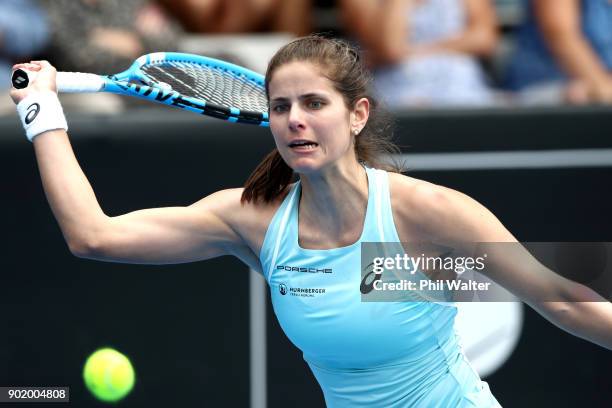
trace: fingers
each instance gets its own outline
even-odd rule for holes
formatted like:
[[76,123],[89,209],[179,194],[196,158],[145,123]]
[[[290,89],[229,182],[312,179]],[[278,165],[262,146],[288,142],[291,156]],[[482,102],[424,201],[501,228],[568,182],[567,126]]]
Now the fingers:
[[40,65],[35,64],[31,63],[21,63],[19,64],[15,64],[12,68],[13,71],[20,69],[27,71],[40,71],[41,68]]
[[31,61],[28,63],[21,63],[13,65],[12,69],[13,71],[17,69],[23,69],[29,71],[39,71],[45,69],[50,69],[48,68],[54,69],[53,67],[48,61],[44,60],[41,60],[37,61]]
[[44,60],[41,60],[37,61],[31,61],[31,63],[38,65],[41,69],[52,68],[53,68],[51,64],[48,61]]

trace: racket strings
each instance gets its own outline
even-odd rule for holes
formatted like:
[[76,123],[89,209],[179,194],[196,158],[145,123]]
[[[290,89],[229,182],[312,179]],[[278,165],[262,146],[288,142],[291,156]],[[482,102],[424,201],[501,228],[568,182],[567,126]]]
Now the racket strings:
[[220,106],[236,108],[245,111],[268,112],[268,104],[263,86],[257,84],[241,74],[226,70],[222,68],[190,63],[171,61],[166,61],[160,64],[151,64],[143,66],[142,70],[153,82],[169,84],[175,92],[176,91],[185,96],[206,101]]

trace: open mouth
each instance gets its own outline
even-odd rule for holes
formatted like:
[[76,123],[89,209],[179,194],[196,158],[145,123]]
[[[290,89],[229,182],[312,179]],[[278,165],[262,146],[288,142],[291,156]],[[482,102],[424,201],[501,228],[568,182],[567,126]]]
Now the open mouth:
[[313,149],[318,146],[318,144],[314,142],[308,141],[296,141],[291,143],[290,142],[289,146],[291,149],[302,150],[309,150]]

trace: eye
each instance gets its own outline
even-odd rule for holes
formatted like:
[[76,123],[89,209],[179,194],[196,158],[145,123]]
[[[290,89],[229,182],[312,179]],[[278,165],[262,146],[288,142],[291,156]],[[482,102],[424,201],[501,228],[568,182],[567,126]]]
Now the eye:
[[273,106],[272,110],[277,113],[286,112],[288,109],[288,105],[284,104],[279,104]]
[[318,100],[313,100],[308,103],[309,108],[314,109],[320,109],[322,108],[324,104],[322,101]]

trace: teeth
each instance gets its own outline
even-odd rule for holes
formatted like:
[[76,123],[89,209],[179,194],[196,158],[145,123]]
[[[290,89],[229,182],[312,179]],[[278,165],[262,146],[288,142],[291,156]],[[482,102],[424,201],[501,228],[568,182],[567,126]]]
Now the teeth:
[[290,147],[313,147],[317,145],[316,143],[307,141],[303,141],[305,142],[295,142],[290,144]]

